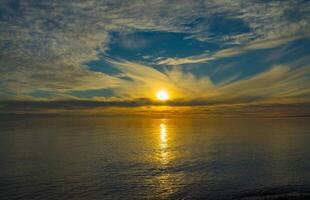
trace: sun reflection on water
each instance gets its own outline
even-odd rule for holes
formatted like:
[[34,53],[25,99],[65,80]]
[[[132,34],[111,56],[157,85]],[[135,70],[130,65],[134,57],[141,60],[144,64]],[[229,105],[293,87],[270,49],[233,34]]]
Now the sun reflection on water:
[[164,165],[169,163],[169,159],[168,142],[167,129],[166,125],[166,121],[164,120],[162,120],[160,124],[160,158],[161,164],[163,164]]
[[161,144],[161,148],[163,149],[167,148],[167,133],[166,124],[162,122],[161,122],[160,126],[160,130]]
[[180,184],[184,178],[184,174],[181,172],[174,172],[170,170],[176,167],[175,162],[176,156],[175,158],[174,146],[173,142],[175,142],[174,137],[174,131],[177,131],[171,125],[170,121],[166,119],[161,119],[158,125],[157,124],[158,130],[157,137],[159,142],[158,145],[157,159],[159,162],[158,168],[160,173],[156,177],[155,179],[157,183],[156,192],[160,199],[171,199],[171,195],[177,192],[180,188]]

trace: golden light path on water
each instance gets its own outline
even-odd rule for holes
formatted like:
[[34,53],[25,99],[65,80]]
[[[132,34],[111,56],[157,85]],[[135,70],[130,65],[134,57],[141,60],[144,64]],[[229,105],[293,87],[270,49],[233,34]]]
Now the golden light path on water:
[[161,174],[156,178],[158,182],[158,186],[157,189],[158,195],[162,198],[167,198],[178,190],[177,183],[179,181],[180,177],[179,177],[181,174],[171,172],[169,169],[171,166],[173,162],[174,156],[171,148],[172,146],[171,142],[173,142],[172,138],[172,133],[170,132],[169,125],[169,121],[165,119],[161,119],[158,124],[159,128],[158,133],[158,152],[157,154],[158,166],[161,172]]
[[162,164],[166,165],[169,161],[169,153],[167,149],[168,147],[167,131],[166,122],[165,120],[162,120],[160,124],[160,141],[161,159],[160,159]]

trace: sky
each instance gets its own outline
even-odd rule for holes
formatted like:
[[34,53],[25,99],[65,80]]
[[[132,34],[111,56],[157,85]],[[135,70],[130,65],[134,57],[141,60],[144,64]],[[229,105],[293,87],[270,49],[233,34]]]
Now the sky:
[[[310,115],[310,0],[282,0],[278,1],[258,0],[131,0],[102,0],[74,1],[0,0],[0,113],[67,112],[96,112],[120,114],[129,107],[133,110],[143,107],[139,112],[152,112],[149,108],[171,106],[174,114],[184,109],[191,113],[255,113],[261,111],[281,114]],[[158,90],[167,90],[171,99],[160,103],[155,97]]]

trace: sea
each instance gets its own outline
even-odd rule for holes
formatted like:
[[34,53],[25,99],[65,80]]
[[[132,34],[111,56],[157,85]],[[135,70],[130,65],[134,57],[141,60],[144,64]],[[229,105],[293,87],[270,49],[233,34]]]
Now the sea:
[[6,200],[29,199],[33,200],[66,199],[74,200],[88,199],[214,199],[310,199],[310,117],[263,117],[257,118],[253,117],[187,116],[178,117],[124,116],[70,116],[48,115],[0,115],[0,199]]

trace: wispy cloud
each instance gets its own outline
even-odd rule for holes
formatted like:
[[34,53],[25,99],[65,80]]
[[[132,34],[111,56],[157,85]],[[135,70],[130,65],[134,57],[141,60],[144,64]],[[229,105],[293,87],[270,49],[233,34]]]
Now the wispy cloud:
[[[309,101],[308,95],[309,95],[308,83],[310,82],[310,69],[308,63],[305,63],[305,58],[286,65],[276,65],[267,70],[249,77],[235,81],[229,82],[223,84],[215,85],[207,75],[199,78],[189,72],[185,72],[180,68],[175,67],[160,71],[148,66],[123,60],[108,60],[124,74],[130,78],[125,84],[117,88],[118,95],[123,98],[137,99],[140,97],[152,99],[156,91],[162,88],[169,90],[176,101],[183,101],[188,102],[196,99],[203,101],[207,104],[212,102],[216,104],[246,103],[257,102],[280,103],[305,102]],[[300,98],[300,96],[305,96],[305,98]]]
[[244,45],[240,45],[225,49],[217,51],[213,53],[208,53],[182,58],[168,58],[162,59],[157,62],[157,64],[162,65],[178,65],[189,64],[202,63],[221,58],[232,57],[246,52],[255,50],[273,48],[291,41],[300,38],[304,36],[305,35],[300,35],[302,36],[296,36],[281,38],[262,40],[251,42],[248,43]]

